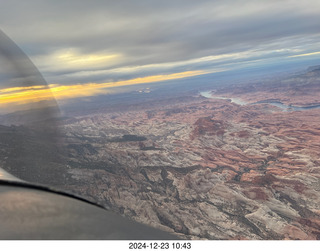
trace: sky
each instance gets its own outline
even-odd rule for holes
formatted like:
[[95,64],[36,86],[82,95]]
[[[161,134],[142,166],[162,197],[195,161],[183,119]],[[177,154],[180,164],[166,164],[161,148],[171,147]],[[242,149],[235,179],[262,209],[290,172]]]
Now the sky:
[[[65,99],[106,93],[109,87],[146,83],[156,84],[160,81],[180,79],[226,71],[250,65],[274,64],[280,61],[290,61],[299,62],[309,59],[320,59],[320,0],[314,0],[246,0],[198,1],[190,0],[134,0],[118,1],[95,0],[91,1],[77,0],[62,1],[42,0],[13,0],[7,1],[1,0],[0,17],[0,29],[14,41],[28,56],[43,75],[56,99]],[[35,96],[47,98],[48,89],[38,85],[27,89],[16,82],[10,86],[4,86],[0,92],[0,104],[28,102]]]

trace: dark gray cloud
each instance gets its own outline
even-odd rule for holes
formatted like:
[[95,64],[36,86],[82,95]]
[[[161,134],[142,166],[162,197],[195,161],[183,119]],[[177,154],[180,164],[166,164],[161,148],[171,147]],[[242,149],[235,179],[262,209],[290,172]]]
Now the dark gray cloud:
[[[319,50],[320,22],[320,2],[316,0],[306,2],[294,0],[281,0],[239,1],[235,0],[215,1],[173,0],[152,1],[148,0],[130,1],[84,1],[80,0],[66,1],[35,0],[23,1],[12,0],[3,2],[0,11],[0,22],[4,31],[32,58],[43,57],[60,50],[71,48],[77,49],[79,53],[88,54],[110,53],[123,55],[123,59],[113,65],[94,68],[98,70],[110,70],[114,68],[155,64],[166,64],[170,62],[179,62],[214,55],[241,53],[248,51],[260,51],[262,56],[269,55],[274,51],[289,49],[303,52],[308,45],[308,50]],[[59,69],[42,67],[42,62],[38,60],[38,66],[48,75],[67,73],[79,81],[76,76],[80,69]],[[183,69],[182,65],[168,67],[159,67],[158,73]],[[200,63],[194,64],[186,62],[185,69],[197,69]],[[155,67],[149,73],[157,73]],[[201,63],[205,67],[205,60]]]

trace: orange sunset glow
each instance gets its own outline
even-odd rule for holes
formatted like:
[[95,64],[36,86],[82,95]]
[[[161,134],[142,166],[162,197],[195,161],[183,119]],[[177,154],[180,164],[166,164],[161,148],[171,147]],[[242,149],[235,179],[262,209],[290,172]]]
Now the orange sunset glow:
[[107,88],[141,84],[157,82],[178,79],[196,76],[208,73],[205,71],[186,71],[182,72],[165,75],[157,75],[138,78],[114,82],[102,83],[91,83],[83,84],[65,85],[53,84],[49,85],[50,88],[43,86],[18,87],[2,89],[0,91],[0,104],[5,105],[10,103],[23,104],[44,100],[51,99],[54,95],[54,98],[58,99],[64,99],[89,96],[108,93]]

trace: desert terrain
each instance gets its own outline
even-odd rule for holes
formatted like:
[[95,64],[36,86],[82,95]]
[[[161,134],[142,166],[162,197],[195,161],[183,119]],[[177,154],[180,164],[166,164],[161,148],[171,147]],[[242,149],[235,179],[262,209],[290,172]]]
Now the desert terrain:
[[[320,68],[311,68],[306,72],[281,79],[208,89],[206,98],[200,91],[182,95],[164,95],[154,100],[149,98],[123,106],[104,107],[88,112],[70,113],[58,120],[57,127],[61,133],[57,144],[48,141],[48,130],[36,135],[33,128],[24,126],[0,126],[1,147],[1,165],[9,172],[22,179],[47,185],[82,196],[124,216],[172,233],[184,239],[248,239],[252,240],[271,239],[292,239],[315,240],[320,238],[320,108]],[[271,103],[277,102],[290,107],[286,110]],[[234,99],[243,100],[242,104],[233,101]],[[293,107],[304,107],[304,110],[297,110]],[[149,91],[138,95],[151,95]]]
[[287,105],[302,106],[320,105],[320,71],[316,68],[305,73],[273,84],[269,82],[255,85],[222,88],[211,91],[212,95],[237,98],[245,101],[247,105],[240,105],[232,102],[228,99],[205,98],[199,94],[177,98],[169,98],[129,107],[127,110],[98,113],[66,119],[61,126],[66,134],[66,145],[68,152],[67,184],[64,188],[98,201],[106,207],[128,217],[161,229],[176,233],[182,238],[195,239],[320,239],[320,233],[320,125],[320,110],[316,108],[301,111],[283,110],[273,105],[258,101],[275,100]]

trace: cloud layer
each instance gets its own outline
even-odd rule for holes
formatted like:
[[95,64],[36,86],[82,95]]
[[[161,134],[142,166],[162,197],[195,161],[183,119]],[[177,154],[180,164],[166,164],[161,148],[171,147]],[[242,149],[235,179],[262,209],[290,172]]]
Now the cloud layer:
[[287,57],[298,60],[308,56],[319,56],[320,46],[320,1],[310,0],[306,2],[295,0],[267,0],[253,1],[231,0],[217,1],[169,0],[155,1],[146,0],[132,1],[104,1],[100,0],[90,1],[81,0],[65,1],[35,0],[26,1],[12,0],[2,3],[0,14],[1,27],[32,59],[49,83],[67,85],[114,82],[153,76],[176,74],[191,71],[208,72],[226,70],[242,63],[258,60],[276,60]]

